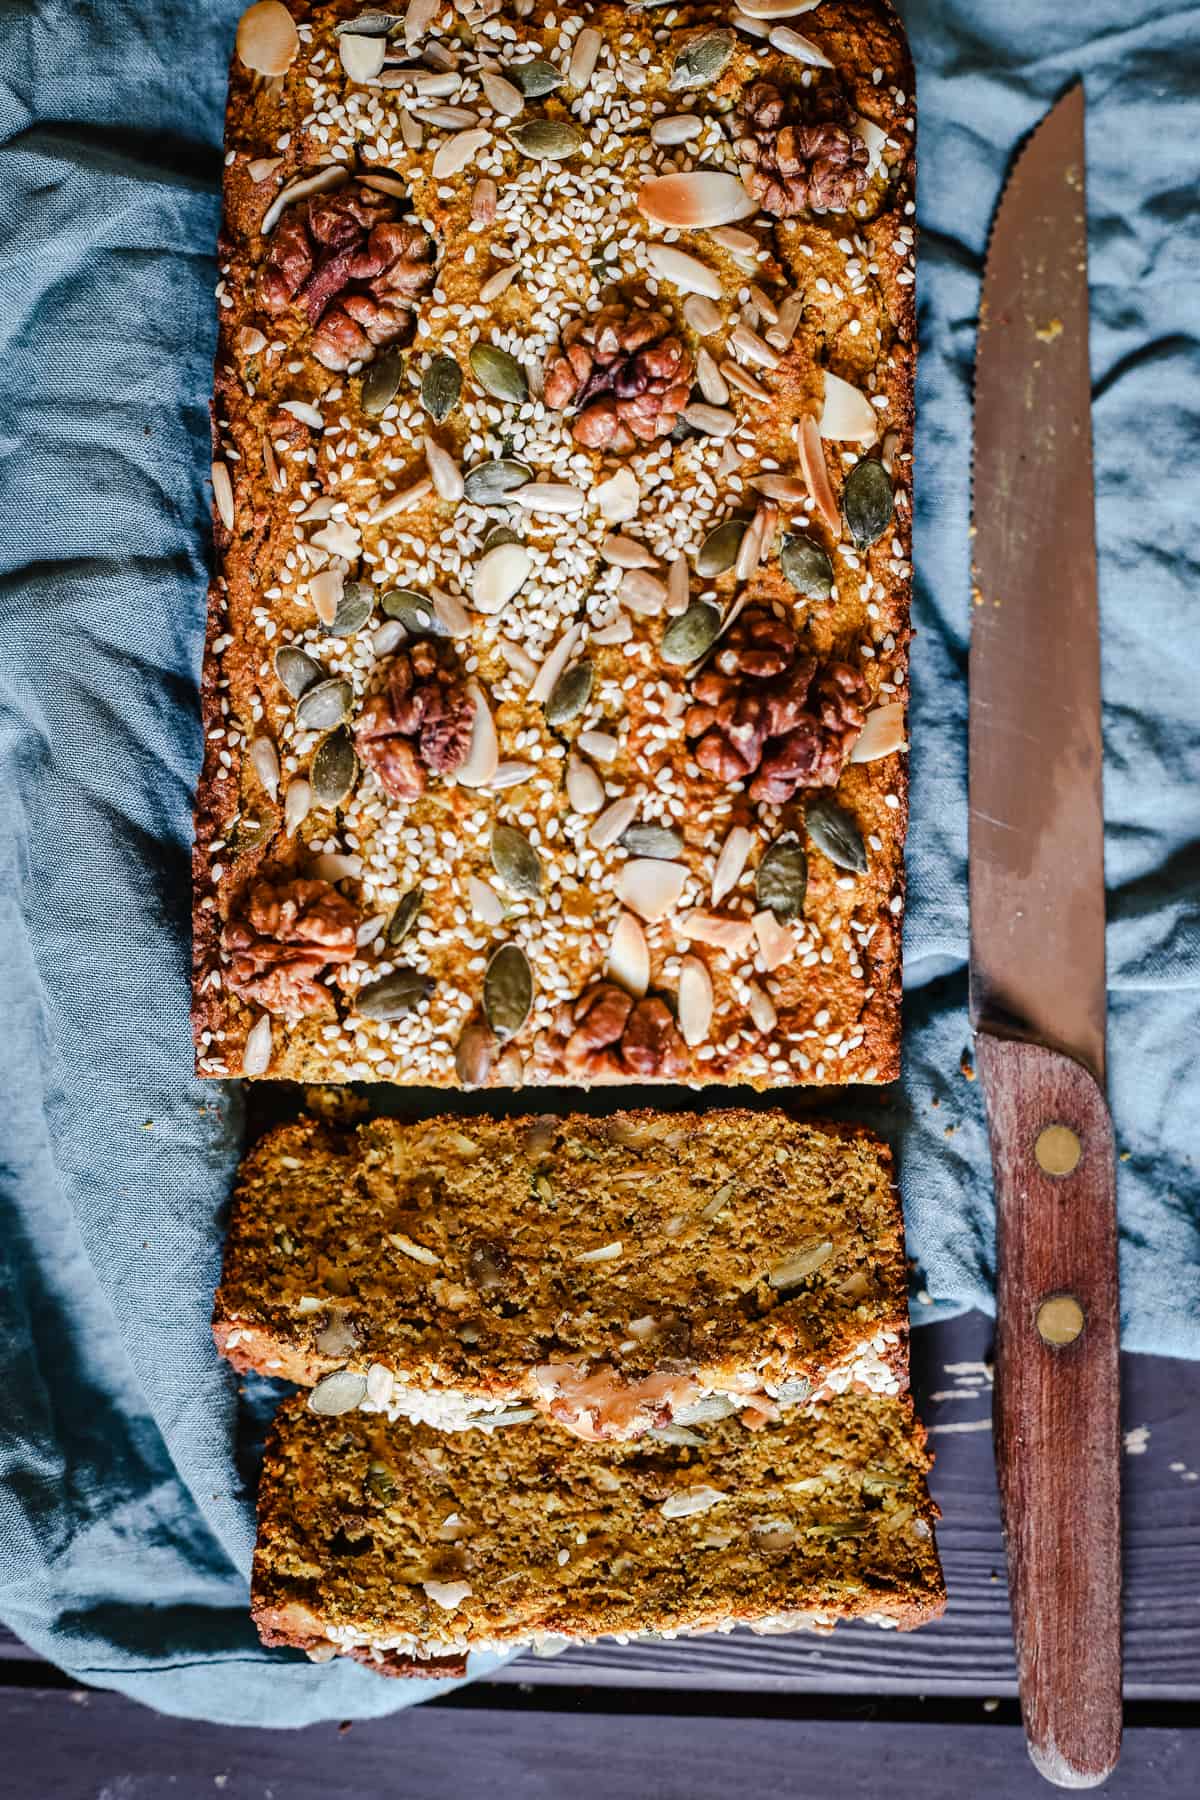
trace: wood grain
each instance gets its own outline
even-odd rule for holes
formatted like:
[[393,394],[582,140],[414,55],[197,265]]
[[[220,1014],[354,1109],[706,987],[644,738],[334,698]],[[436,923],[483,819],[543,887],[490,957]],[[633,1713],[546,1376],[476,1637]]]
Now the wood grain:
[[[734,1794],[834,1795],[844,1800],[1033,1800],[1045,1790],[1026,1759],[1022,1734],[1016,1724],[908,1724],[857,1718],[723,1718],[673,1714],[670,1708],[614,1714],[431,1706],[341,1731],[331,1724],[293,1733],[215,1727],[156,1716],[115,1695],[10,1690],[0,1693],[0,1727],[7,1747],[4,1793],[11,1800],[324,1800],[343,1795],[359,1800],[526,1800],[724,1800]],[[1175,1728],[1131,1731],[1122,1767],[1105,1793],[1113,1800],[1178,1800],[1194,1779],[1194,1735]]]
[[[1122,1689],[1117,1247],[1114,1144],[1107,1104],[1094,1076],[1077,1061],[1042,1046],[984,1032],[976,1034],[976,1060],[987,1109],[997,1213],[996,1459],[1007,1544],[1018,1679],[1031,1754],[1046,1779],[1070,1787],[1095,1786],[1114,1767],[1120,1750]],[[1083,1150],[1071,1173],[1045,1174],[1034,1148],[1045,1129],[1066,1126]],[[1069,1296],[1083,1328],[1071,1342],[1047,1342],[1038,1322],[1055,1296]]]

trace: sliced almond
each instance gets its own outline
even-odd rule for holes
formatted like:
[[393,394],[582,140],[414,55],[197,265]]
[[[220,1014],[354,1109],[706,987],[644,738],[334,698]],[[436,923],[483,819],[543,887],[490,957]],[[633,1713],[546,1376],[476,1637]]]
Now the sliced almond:
[[619,749],[618,740],[609,734],[593,730],[585,730],[579,734],[577,741],[578,748],[585,754],[595,760],[605,764],[611,764],[616,759]]
[[466,692],[476,704],[467,756],[454,773],[456,781],[464,787],[475,789],[489,786],[496,776],[498,765],[498,742],[494,722],[487,697],[478,682],[469,681]]
[[794,17],[815,9],[822,0],[739,0],[739,10],[749,18],[769,21]]
[[419,44],[440,10],[441,0],[410,0],[404,16],[404,36],[406,49],[411,53]]
[[361,554],[361,533],[348,520],[335,518],[328,521],[321,530],[313,534],[311,542],[329,554],[353,561]]
[[680,916],[677,927],[677,934],[692,941],[703,942],[727,951],[736,956],[744,956],[748,952],[754,936],[753,926],[746,920],[717,914],[700,909],[694,909]]
[[396,515],[411,510],[422,503],[434,492],[432,480],[424,477],[412,486],[394,495],[379,504],[369,516],[371,524],[381,524]]
[[320,192],[331,191],[345,185],[350,178],[350,170],[341,164],[333,164],[287,184],[276,196],[262,219],[259,229],[263,237],[270,235],[286,207],[294,202]]
[[744,361],[750,361],[772,371],[778,368],[782,359],[780,355],[745,323],[740,323],[730,335],[730,344],[736,355]]
[[653,274],[675,286],[685,293],[697,294],[716,300],[723,296],[720,278],[699,259],[671,246],[652,244],[647,248],[647,262]]
[[497,650],[510,669],[529,686],[535,681],[539,669],[522,646],[505,637],[499,637],[496,644]]
[[308,582],[309,596],[319,621],[326,626],[332,626],[337,613],[338,606],[343,596],[345,579],[344,574],[337,570],[325,570],[313,576]]
[[650,955],[642,925],[632,912],[623,911],[620,915],[613,933],[604,969],[605,978],[615,982],[636,998],[644,996],[648,989],[650,977]]
[[450,501],[456,501],[462,498],[464,493],[464,481],[460,466],[456,459],[426,433],[423,438],[423,447],[431,479],[439,498]]
[[618,1260],[623,1254],[623,1244],[621,1240],[617,1240],[578,1254],[573,1258],[576,1262],[586,1264]]
[[661,117],[655,120],[651,128],[651,140],[656,146],[673,147],[689,141],[700,135],[703,129],[703,120],[698,114],[676,114]]
[[751,484],[756,491],[766,497],[788,505],[799,504],[811,497],[810,488],[807,482],[772,472],[753,477]]
[[681,415],[686,422],[704,435],[719,438],[727,437],[736,429],[737,421],[736,416],[732,411],[705,403],[699,402],[683,407]]
[[654,178],[643,185],[637,196],[637,207],[647,219],[666,228],[695,229],[718,227],[753,216],[759,209],[737,176],[720,172],[695,171]]
[[232,483],[227,465],[222,461],[213,461],[211,468],[211,474],[214,502],[219,517],[226,530],[232,532],[235,524],[235,509]]
[[636,516],[640,501],[640,489],[632,471],[627,468],[621,468],[611,478],[592,490],[592,497],[602,516],[610,525],[632,520]]
[[240,17],[236,38],[236,53],[243,66],[258,74],[279,78],[288,71],[298,53],[300,41],[296,25],[287,7],[278,0],[259,0],[258,4],[253,5]]
[[735,888],[745,870],[749,855],[754,843],[754,834],[744,827],[735,825],[730,831],[721,849],[713,876],[711,898],[714,905],[719,905],[726,895]]
[[488,884],[476,876],[469,876],[467,883],[468,900],[474,920],[489,926],[499,925],[504,920],[505,910],[502,900]]
[[435,616],[444,634],[454,638],[467,636],[471,629],[471,616],[459,598],[434,585],[428,590],[433,604]]
[[352,82],[371,83],[382,71],[386,54],[387,40],[382,36],[376,37],[344,32],[337,40],[340,59],[344,70]]
[[625,569],[653,569],[658,567],[658,561],[646,547],[635,540],[619,534],[609,534],[601,544],[600,555],[607,564]]
[[616,843],[638,814],[639,804],[636,798],[624,796],[607,807],[594,822],[588,834],[588,841],[594,848],[605,849]]
[[693,1047],[705,1041],[709,1036],[713,1015],[713,987],[707,966],[697,957],[689,955],[681,960],[678,993],[678,1021],[680,1030],[686,1044]]
[[771,400],[773,396],[750,372],[732,358],[722,359],[719,366],[722,374],[732,387],[760,404]]
[[818,513],[835,538],[840,538],[842,525],[840,510],[830,483],[818,422],[810,415],[806,415],[802,422],[799,437],[799,452],[802,471],[810,498]]
[[459,173],[473,163],[488,141],[489,135],[486,130],[475,128],[459,131],[439,147],[433,158],[431,172],[434,180],[446,180]]
[[603,784],[595,770],[585,759],[573,752],[568,756],[566,774],[566,790],[569,803],[574,812],[586,816],[597,814],[603,809],[606,797]]
[[494,546],[481,556],[475,567],[472,580],[472,600],[478,611],[489,616],[497,615],[515,596],[527,580],[532,568],[532,559],[523,544],[503,543]]
[[904,730],[904,702],[894,701],[876,707],[867,713],[864,726],[849,755],[849,761],[853,763],[867,763],[908,748]]
[[251,179],[256,185],[268,180],[282,165],[285,158],[281,156],[254,159],[248,164],[247,169]]
[[684,302],[683,311],[686,321],[697,334],[703,336],[711,335],[721,328],[724,322],[722,313],[712,302],[702,295],[691,295]]
[[729,387],[714,358],[708,349],[702,345],[698,350],[696,360],[696,379],[705,401],[718,406],[723,406],[729,401]]
[[633,858],[623,866],[617,886],[618,898],[632,911],[648,922],[655,922],[665,917],[678,903],[689,873],[685,865],[652,858]]
[[653,617],[662,614],[667,597],[667,587],[663,582],[644,569],[627,569],[623,575],[618,590],[623,603],[638,616]]
[[819,423],[820,435],[826,439],[871,444],[876,440],[879,430],[878,413],[869,400],[859,389],[827,370],[824,377],[825,388],[823,408]]
[[869,119],[858,117],[852,128],[853,132],[866,145],[870,158],[869,172],[873,173],[883,162],[883,152],[887,142],[887,136],[883,129]]
[[578,626],[572,625],[562,636],[544,660],[535,678],[528,697],[535,703],[544,704],[573,654],[579,635]]
[[271,798],[275,799],[278,793],[280,780],[280,764],[274,743],[267,737],[258,737],[251,742],[248,753],[251,764],[260,782]]
[[753,929],[764,970],[769,974],[791,959],[796,952],[796,940],[790,929],[782,924],[770,910],[762,910],[753,916]]

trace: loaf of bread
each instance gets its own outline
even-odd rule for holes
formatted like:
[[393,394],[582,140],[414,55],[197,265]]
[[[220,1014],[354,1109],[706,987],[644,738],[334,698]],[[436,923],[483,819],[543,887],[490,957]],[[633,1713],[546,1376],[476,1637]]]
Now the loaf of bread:
[[453,1430],[521,1424],[542,1414],[592,1441],[667,1432],[686,1441],[696,1422],[735,1413],[754,1426],[796,1406],[810,1409],[851,1388],[894,1395],[907,1388],[906,1261],[889,1151],[864,1130],[792,1121],[781,1113],[714,1110],[701,1115],[636,1113],[594,1118],[375,1120],[348,1131],[307,1120],[275,1130],[254,1146],[240,1172],[213,1319],[217,1347],[238,1367],[314,1386],[311,1407],[327,1415],[356,1408]]
[[259,1531],[252,1578],[252,1611],[265,1643],[300,1647],[316,1658],[352,1653],[389,1673],[431,1672],[428,1660],[460,1658],[472,1650],[560,1646],[608,1635],[726,1631],[743,1624],[761,1632],[824,1631],[850,1618],[908,1630],[940,1615],[946,1598],[933,1533],[923,1432],[905,1399],[845,1393],[815,1418],[771,1423],[750,1432],[731,1419],[713,1424],[686,1446],[649,1438],[607,1446],[574,1442],[544,1422],[490,1436],[476,1431],[449,1435],[353,1413],[331,1421],[312,1414],[299,1396],[281,1407],[266,1454],[259,1499]]
[[361,0],[264,0],[243,17],[230,81],[213,426],[216,559],[203,678],[206,755],[198,794],[195,857],[195,1032],[200,1073],[469,1086],[736,1081],[758,1086],[891,1081],[898,1071],[914,333],[914,77],[889,0],[560,7],[547,0],[410,0],[401,13],[366,11]]

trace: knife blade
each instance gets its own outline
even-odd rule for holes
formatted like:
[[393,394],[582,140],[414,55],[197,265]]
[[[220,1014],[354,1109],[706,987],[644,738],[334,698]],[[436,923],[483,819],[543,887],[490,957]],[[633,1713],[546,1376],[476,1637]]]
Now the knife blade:
[[1042,1774],[1063,1786],[1092,1785],[1116,1766],[1121,1727],[1117,1241],[1114,1146],[1105,1096],[1105,988],[1101,698],[1090,400],[1083,88],[1077,85],[1046,115],[1017,159],[998,206],[985,264],[976,360],[973,486],[973,596],[969,677],[970,1008],[987,1114],[997,1209],[997,1342],[995,1438],[1020,1689],[1030,1754]]

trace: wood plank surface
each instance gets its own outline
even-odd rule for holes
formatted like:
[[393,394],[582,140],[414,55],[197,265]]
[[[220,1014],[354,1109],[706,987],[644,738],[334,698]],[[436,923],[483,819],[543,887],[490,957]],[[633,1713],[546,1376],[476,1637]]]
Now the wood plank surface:
[[[341,1796],[366,1800],[561,1800],[726,1800],[733,1794],[834,1796],[850,1800],[1037,1800],[1048,1792],[1027,1761],[1022,1733],[1015,1723],[904,1723],[872,1718],[719,1718],[657,1709],[621,1714],[482,1706],[426,1707],[354,1727],[316,1726],[294,1733],[222,1728],[163,1718],[112,1694],[10,1688],[0,1691],[0,1729],[7,1747],[2,1790],[7,1800],[312,1800]],[[1122,1765],[1103,1791],[1110,1800],[1177,1800],[1194,1789],[1195,1735],[1178,1729],[1131,1728],[1126,1735]]]

